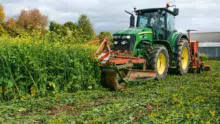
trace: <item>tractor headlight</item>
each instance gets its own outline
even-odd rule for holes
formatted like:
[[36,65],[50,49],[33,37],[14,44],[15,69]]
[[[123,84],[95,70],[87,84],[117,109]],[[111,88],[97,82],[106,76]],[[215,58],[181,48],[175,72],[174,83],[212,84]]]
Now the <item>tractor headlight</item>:
[[122,39],[130,39],[132,37],[128,35],[129,36],[122,36]]
[[124,45],[128,43],[127,41],[122,41],[121,44]]
[[118,41],[114,41],[114,45],[117,45],[118,43]]
[[119,39],[119,36],[114,36],[114,39]]

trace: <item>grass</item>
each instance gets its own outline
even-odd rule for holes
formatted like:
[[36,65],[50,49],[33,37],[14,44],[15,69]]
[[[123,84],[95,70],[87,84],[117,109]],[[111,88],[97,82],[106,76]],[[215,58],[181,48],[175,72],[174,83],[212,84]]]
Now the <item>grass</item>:
[[133,123],[137,122],[150,123],[219,123],[220,119],[220,61],[210,60],[206,63],[212,66],[212,70],[209,72],[204,72],[201,74],[188,74],[183,76],[175,75],[169,75],[165,80],[157,81],[151,81],[140,83],[130,83],[128,88],[124,91],[114,92],[107,89],[80,91],[71,94],[65,93],[56,94],[46,97],[33,98],[26,100],[16,100],[0,103],[0,123],[91,123],[108,122],[112,123],[116,122],[121,123]]

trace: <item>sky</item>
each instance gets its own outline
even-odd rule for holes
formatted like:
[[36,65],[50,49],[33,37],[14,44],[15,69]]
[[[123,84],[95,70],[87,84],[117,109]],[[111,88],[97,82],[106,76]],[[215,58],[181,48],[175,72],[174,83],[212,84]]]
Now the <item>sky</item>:
[[2,4],[4,8],[6,13],[6,17],[15,17],[19,14],[22,9],[31,9],[36,8],[40,10],[44,15],[48,15],[50,21],[55,21],[62,24],[68,21],[77,22],[78,17],[82,14],[87,14],[90,19],[92,23],[96,33],[103,31],[109,31],[113,33],[118,31],[129,27],[129,15],[123,11],[127,10],[132,12],[135,5],[139,9],[151,8],[160,7],[165,7],[167,2],[170,2],[171,5],[176,5],[180,9],[179,16],[176,17],[176,29],[181,32],[184,32],[188,29],[195,29],[199,32],[220,32],[220,0],[159,0],[0,0],[0,4]]

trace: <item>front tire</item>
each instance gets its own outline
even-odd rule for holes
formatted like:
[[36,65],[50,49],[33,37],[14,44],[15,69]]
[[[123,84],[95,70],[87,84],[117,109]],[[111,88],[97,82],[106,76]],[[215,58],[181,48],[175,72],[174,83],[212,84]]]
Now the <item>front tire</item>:
[[169,55],[167,49],[162,45],[155,45],[152,53],[150,59],[150,67],[151,69],[156,71],[156,79],[164,79],[167,75],[169,63]]
[[186,39],[182,39],[179,41],[178,48],[178,52],[177,67],[177,73],[183,75],[188,73],[190,62],[190,50],[188,41]]

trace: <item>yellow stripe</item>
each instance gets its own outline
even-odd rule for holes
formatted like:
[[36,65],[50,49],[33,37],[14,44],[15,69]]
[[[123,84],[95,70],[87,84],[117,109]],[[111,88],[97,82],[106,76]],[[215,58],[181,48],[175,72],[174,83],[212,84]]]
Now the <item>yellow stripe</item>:
[[144,34],[152,34],[152,32],[148,31],[146,32],[142,32],[138,33],[139,35]]

